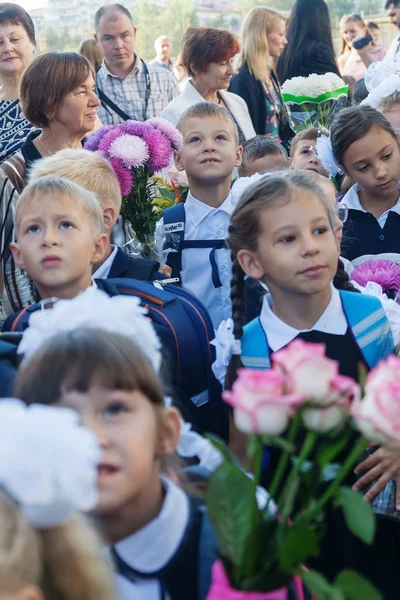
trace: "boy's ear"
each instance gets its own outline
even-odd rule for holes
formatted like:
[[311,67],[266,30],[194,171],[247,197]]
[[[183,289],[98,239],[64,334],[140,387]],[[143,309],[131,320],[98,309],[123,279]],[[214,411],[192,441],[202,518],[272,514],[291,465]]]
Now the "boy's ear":
[[262,279],[265,275],[264,270],[262,266],[258,260],[254,252],[247,249],[240,249],[237,254],[237,259],[242,269],[248,276],[258,280]]
[[181,153],[175,151],[174,154],[174,160],[176,169],[181,172],[185,170],[181,160]]
[[235,165],[233,166],[238,167],[242,164],[243,146],[239,145],[236,151]]
[[22,270],[25,270],[25,264],[20,251],[19,244],[14,242],[11,242],[9,246],[13,256],[14,262],[17,267]]
[[108,234],[110,233],[116,222],[118,216],[114,207],[110,206],[109,206],[104,209],[103,213],[104,225],[105,233]]
[[160,430],[158,453],[161,456],[169,455],[174,453],[179,442],[181,423],[181,419],[179,411],[174,407],[170,407],[164,410],[162,417],[162,422]]
[[109,237],[104,233],[97,236],[94,241],[93,246],[93,250],[91,260],[91,264],[96,264],[104,260],[109,244]]

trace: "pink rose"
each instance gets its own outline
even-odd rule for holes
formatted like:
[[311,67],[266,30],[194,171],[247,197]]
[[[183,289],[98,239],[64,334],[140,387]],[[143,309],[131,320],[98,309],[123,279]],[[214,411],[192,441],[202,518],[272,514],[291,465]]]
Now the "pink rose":
[[325,344],[318,344],[308,343],[299,339],[294,341],[285,348],[277,352],[272,355],[273,362],[289,375],[291,383],[291,387],[293,391],[304,395],[315,404],[325,405],[331,389],[331,382],[338,374],[338,363],[330,359],[325,356]]
[[370,372],[366,381],[364,398],[354,403],[352,407],[352,414],[357,426],[365,436],[371,440],[376,441],[389,446],[400,447],[400,360],[391,355],[388,359],[379,363],[377,367]]
[[184,187],[189,187],[189,182],[188,184],[187,176],[185,171],[179,171],[173,163],[169,168],[167,172],[167,174],[170,178],[175,184],[176,185],[180,185]]
[[234,384],[231,392],[223,392],[224,400],[234,408],[234,420],[238,429],[245,433],[261,433],[269,435],[279,435],[287,428],[290,417],[305,400],[304,395],[297,393],[287,393],[287,378],[284,374],[273,369],[263,370],[240,369],[238,378]]

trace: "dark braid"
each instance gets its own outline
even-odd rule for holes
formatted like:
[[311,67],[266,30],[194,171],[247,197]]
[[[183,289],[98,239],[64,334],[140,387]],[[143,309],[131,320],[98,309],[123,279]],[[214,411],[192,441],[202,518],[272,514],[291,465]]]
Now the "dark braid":
[[352,284],[346,271],[345,271],[343,262],[339,258],[337,270],[333,280],[333,284],[336,289],[354,292],[360,292]]
[[[243,329],[245,314],[245,299],[244,295],[245,281],[245,274],[240,265],[237,259],[237,253],[236,249],[231,249],[232,268],[231,291],[232,317],[234,324],[234,329],[233,331],[235,340],[241,340],[243,333]],[[241,360],[240,356],[232,355],[227,371],[225,383],[225,388],[230,390],[237,377],[237,370],[243,366]]]

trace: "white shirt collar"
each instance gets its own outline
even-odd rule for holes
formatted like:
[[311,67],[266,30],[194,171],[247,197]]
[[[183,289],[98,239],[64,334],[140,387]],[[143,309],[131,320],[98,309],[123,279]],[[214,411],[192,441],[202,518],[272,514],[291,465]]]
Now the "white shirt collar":
[[97,270],[93,273],[92,280],[97,279],[105,279],[108,277],[110,270],[118,250],[118,246],[112,246],[113,249],[110,255],[100,266]]
[[189,520],[190,510],[189,499],[185,493],[168,479],[163,476],[163,481],[165,489],[165,496],[161,511],[155,519],[134,534],[122,540],[115,545],[115,549],[118,554],[129,566],[142,573],[151,573],[159,570],[169,562],[179,547]]
[[224,212],[229,216],[231,215],[234,209],[231,193],[230,193],[221,205],[217,208],[212,207],[196,199],[189,190],[185,204],[186,215],[191,221],[195,228],[211,213],[220,211]]
[[337,289],[332,286],[332,295],[329,304],[314,326],[310,329],[298,330],[285,323],[274,314],[271,308],[273,302],[270,293],[264,297],[262,309],[260,317],[261,324],[267,336],[269,347],[275,352],[286,346],[301,333],[311,331],[317,331],[329,334],[339,335],[343,335],[347,332],[348,324],[343,311],[340,295]]
[[[359,193],[360,188],[358,184],[354,184],[350,189],[343,198],[340,203],[346,205],[348,209],[357,210],[365,213],[367,212],[362,206],[360,201],[358,191]],[[397,204],[390,209],[384,213],[379,217],[380,219],[385,215],[390,212],[394,212],[400,215],[400,196],[397,203]]]

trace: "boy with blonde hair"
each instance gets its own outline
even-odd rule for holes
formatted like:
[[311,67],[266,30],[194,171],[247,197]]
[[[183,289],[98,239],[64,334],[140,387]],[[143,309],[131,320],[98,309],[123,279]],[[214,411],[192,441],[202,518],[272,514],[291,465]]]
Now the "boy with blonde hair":
[[11,242],[10,247],[16,266],[25,271],[36,286],[42,300],[56,297],[65,299],[72,298],[92,284],[92,271],[93,265],[103,260],[107,249],[108,239],[104,231],[103,212],[97,199],[93,194],[74,183],[57,177],[43,177],[26,187],[17,201],[15,211],[15,225],[17,242]]
[[197,297],[209,312],[215,329],[217,329],[221,321],[231,316],[230,288],[231,272],[230,253],[225,247],[231,213],[234,208],[231,192],[232,176],[233,170],[241,165],[242,148],[239,144],[239,139],[237,126],[230,113],[224,108],[214,103],[203,102],[192,106],[185,111],[178,122],[177,127],[183,135],[183,148],[179,153],[175,153],[175,166],[180,171],[185,171],[189,182],[189,191],[185,204],[179,204],[164,211],[162,220],[157,228],[157,244],[160,252],[164,252],[164,260],[172,269],[172,277],[179,277],[183,287]]
[[110,163],[104,158],[100,154],[81,149],[64,149],[53,155],[36,162],[30,172],[29,181],[34,182],[45,176],[57,176],[76,183],[85,189],[95,194],[99,201],[103,212],[104,226],[104,231],[108,238],[108,244],[106,254],[102,261],[92,266],[96,278],[119,278],[126,277],[144,280],[151,280],[158,276],[160,266],[157,261],[130,258],[128,254],[121,249],[131,237],[128,224],[119,216],[120,212],[122,199],[120,187],[117,177]]

